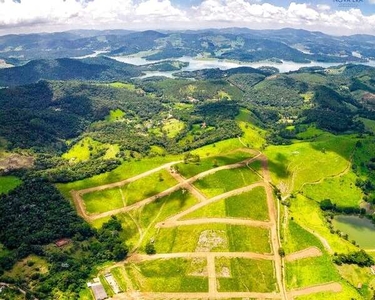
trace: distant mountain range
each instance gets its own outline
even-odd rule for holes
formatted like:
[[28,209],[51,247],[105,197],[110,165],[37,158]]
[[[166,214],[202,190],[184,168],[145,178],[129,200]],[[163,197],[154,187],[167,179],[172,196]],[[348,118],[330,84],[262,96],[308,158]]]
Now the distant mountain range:
[[212,29],[193,31],[148,31],[138,32],[123,30],[108,30],[104,31],[90,30],[78,30],[65,32],[0,36],[0,58],[13,65],[21,65],[31,60],[38,59],[52,59],[83,56],[91,54],[97,51],[107,51],[107,55],[113,56],[120,55],[129,55],[144,51],[143,55],[147,60],[173,59],[185,56],[194,56],[198,55],[221,59],[231,59],[251,62],[265,60],[285,60],[299,62],[319,61],[328,62],[362,62],[375,58],[375,36],[365,35],[339,36],[332,36],[318,32],[285,28],[280,30],[252,30],[245,28],[229,28],[225,29]]

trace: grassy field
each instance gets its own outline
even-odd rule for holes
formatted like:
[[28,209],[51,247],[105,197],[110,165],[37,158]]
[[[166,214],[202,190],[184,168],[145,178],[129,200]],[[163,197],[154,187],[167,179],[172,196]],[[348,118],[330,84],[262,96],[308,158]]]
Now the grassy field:
[[274,271],[273,262],[262,260],[254,260],[239,258],[227,259],[229,258],[217,258],[215,262],[216,264],[216,273],[219,278],[217,278],[218,284],[218,292],[273,292],[277,290],[277,286]]
[[111,110],[110,113],[105,119],[110,122],[114,122],[119,121],[124,119],[125,114],[126,113],[119,109],[115,109],[117,110]]
[[364,125],[366,130],[370,132],[375,133],[375,121],[373,120],[368,119],[364,118],[360,118],[359,117],[360,121],[362,121]]
[[70,183],[64,184],[58,184],[56,185],[66,198],[70,199],[69,190],[79,190],[91,187],[99,186],[104,184],[116,182],[133,177],[147,171],[152,169],[158,167],[163,164],[181,159],[181,156],[165,156],[162,157],[145,158],[141,160],[133,160],[129,162],[125,162],[114,170],[82,180]]
[[324,178],[336,175],[345,170],[349,164],[349,158],[354,149],[356,140],[348,136],[334,136],[329,134],[322,136],[314,142],[302,142],[285,146],[270,146],[264,151],[269,159],[269,168],[272,177],[273,183],[277,185],[283,194],[299,190],[303,187],[304,184],[318,181]]
[[371,299],[373,295],[375,287],[375,277],[371,272],[369,267],[360,267],[356,265],[343,265],[338,267],[339,272],[343,279],[355,287],[362,285],[362,289],[359,289],[360,293],[366,297],[367,299]]
[[219,171],[211,175],[209,175],[194,182],[194,186],[201,190],[206,196],[210,198],[232,190],[240,188],[261,180],[260,177],[249,168],[247,166],[239,168]]
[[358,207],[360,202],[362,198],[362,191],[355,184],[356,180],[356,176],[353,172],[349,172],[349,173],[339,177],[325,179],[321,183],[317,184],[305,185],[303,189],[303,194],[307,197],[319,202],[325,199],[330,199],[332,202],[341,207]]
[[[130,248],[140,245],[139,251],[144,251],[144,246],[151,240],[155,238],[158,230],[155,226],[155,224],[164,220],[171,216],[183,211],[197,203],[197,200],[190,194],[181,190],[179,190],[167,196],[163,197],[143,207],[125,214],[126,213],[118,214],[117,216],[122,223],[124,229],[121,233],[123,239],[126,240]],[[102,224],[108,220],[108,218],[103,218],[95,221],[92,225],[98,229]]]
[[286,253],[290,253],[301,250],[313,246],[320,248],[324,252],[322,256],[314,258],[309,258],[286,263],[286,280],[288,289],[293,289],[327,282],[340,280],[340,276],[335,268],[329,255],[325,251],[320,241],[313,235],[305,230],[292,220],[290,220],[288,228],[285,232],[283,246],[285,249]]
[[165,170],[160,171],[120,187],[94,192],[83,195],[83,199],[85,204],[86,210],[90,213],[99,213],[130,205],[134,203],[159,193],[177,184],[177,181],[171,176],[169,172]]
[[176,119],[171,119],[164,123],[162,129],[166,134],[169,138],[173,138],[177,136],[185,127],[185,123]]
[[220,166],[232,164],[239,162],[252,157],[250,153],[242,151],[237,151],[223,155],[202,158],[199,163],[181,163],[176,166],[180,174],[186,178],[189,178],[195,175],[200,173]]
[[100,152],[104,152],[103,158],[108,159],[115,158],[116,155],[120,150],[118,145],[104,144],[94,140],[89,137],[84,138],[69,149],[70,150],[62,155],[63,158],[69,160],[73,160],[76,162],[89,160],[93,156],[97,155]]
[[335,234],[331,234],[327,224],[324,218],[321,210],[317,202],[308,199],[302,195],[297,195],[297,199],[292,199],[291,203],[292,203],[290,210],[290,216],[294,218],[294,221],[303,227],[308,228],[314,231],[322,237],[327,240],[333,251],[339,253],[345,253],[353,251],[357,251],[357,247],[346,241]]
[[18,178],[14,176],[0,176],[0,195],[3,194],[5,194],[12,190],[22,183],[22,181]]
[[230,251],[268,253],[270,252],[269,237],[269,231],[265,229],[242,226],[237,226],[221,224],[205,224],[203,225],[197,225],[181,226],[174,228],[164,228],[159,231],[155,238],[155,248],[158,253],[185,252],[200,252],[204,251],[219,252],[226,252]]
[[266,142],[265,138],[266,134],[266,131],[256,126],[253,117],[249,111],[245,109],[241,109],[239,114],[236,119],[237,123],[243,132],[241,140],[247,147],[251,148],[260,149]]
[[260,220],[269,220],[268,210],[265,191],[263,187],[258,187],[250,191],[209,204],[185,216],[183,219],[209,218],[212,217],[220,218],[227,217],[247,219]]
[[136,264],[125,265],[125,269],[128,277],[131,281],[132,287],[135,290],[139,290],[143,292],[208,292],[208,281],[207,277],[201,276],[193,276],[192,267],[193,262],[189,259],[177,258],[175,259],[161,260],[157,260]]

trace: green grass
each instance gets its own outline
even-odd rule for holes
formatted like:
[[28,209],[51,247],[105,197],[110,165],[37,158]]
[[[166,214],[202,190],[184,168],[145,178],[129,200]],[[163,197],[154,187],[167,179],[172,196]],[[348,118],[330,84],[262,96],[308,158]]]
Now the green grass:
[[236,118],[237,123],[243,132],[241,140],[247,147],[251,148],[260,149],[266,142],[265,138],[266,134],[266,131],[262,129],[255,125],[255,120],[253,116],[249,111],[245,109],[241,109],[239,114]]
[[157,260],[135,264],[127,265],[125,266],[128,276],[131,280],[134,287],[138,287],[139,290],[143,292],[208,292],[208,281],[207,277],[202,277],[192,276],[188,273],[192,263],[191,259],[175,258],[177,259]]
[[89,137],[85,137],[80,141],[70,148],[68,152],[65,153],[61,156],[65,159],[70,160],[77,162],[89,160],[92,156],[96,155],[101,151],[105,151],[103,158],[106,159],[115,158],[116,154],[120,151],[119,145],[104,144],[94,140]]
[[360,267],[356,265],[347,265],[345,264],[338,267],[339,272],[343,279],[345,280],[353,286],[358,287],[362,283],[362,287],[359,292],[367,298],[365,299],[370,299],[373,295],[373,291],[375,287],[375,277],[370,271],[369,267]]
[[331,178],[324,179],[320,184],[305,185],[303,189],[303,194],[307,197],[319,202],[325,199],[330,199],[334,203],[340,207],[358,207],[361,201],[362,197],[362,191],[355,184],[356,176],[353,172],[349,172],[349,173],[339,177]]
[[[155,226],[155,224],[164,220],[182,211],[187,209],[197,203],[197,200],[190,194],[181,190],[179,190],[169,195],[161,198],[145,206],[127,213],[122,213],[117,215],[121,222],[124,229],[121,233],[121,237],[126,241],[130,248],[132,248],[139,245],[140,249],[138,251],[144,251],[145,245],[157,235],[158,230]],[[108,220],[108,218],[103,218],[95,221],[92,225],[97,228],[101,227],[102,224]],[[142,231],[142,237],[137,226],[137,224]]]
[[102,284],[108,296],[111,297],[115,294],[114,293],[110,285],[105,278],[104,275],[100,275],[99,277],[100,281]]
[[131,91],[135,91],[136,89],[135,85],[130,83],[116,82],[114,82],[109,84],[111,87],[118,88],[122,88],[127,89]]
[[66,198],[70,199],[69,190],[79,190],[102,185],[104,184],[116,182],[127,179],[145,172],[154,168],[158,167],[163,164],[173,161],[179,160],[182,157],[169,155],[170,156],[157,157],[149,158],[145,158],[141,160],[133,160],[129,162],[125,162],[114,170],[82,180],[70,183],[64,184],[58,184],[56,185]]
[[185,123],[176,119],[170,119],[163,125],[162,130],[163,131],[166,133],[169,138],[173,138],[177,136],[185,127]]
[[115,279],[121,290],[122,291],[126,291],[127,289],[126,281],[125,276],[125,271],[123,267],[118,267],[111,269],[111,273]]
[[175,166],[177,167],[180,174],[186,178],[189,178],[200,173],[211,169],[217,167],[230,164],[236,163],[252,157],[251,153],[240,151],[234,151],[236,152],[229,153],[225,155],[206,157],[201,158],[200,163],[181,163]]
[[339,281],[340,277],[338,273],[333,264],[328,254],[322,255],[324,256],[313,258],[306,258],[304,259],[286,263],[286,281],[288,289],[292,289],[310,286],[313,285],[321,284],[333,281]]
[[316,126],[308,126],[305,131],[301,132],[297,134],[297,137],[304,140],[307,140],[315,138],[325,133],[324,132],[324,131],[315,127]]
[[159,230],[155,238],[155,247],[158,253],[189,252],[201,251],[222,252],[232,251],[247,252],[270,253],[269,236],[269,231],[265,229],[242,226],[219,224],[204,224],[202,225],[189,225],[172,228],[164,228]]
[[272,292],[277,291],[277,284],[275,279],[273,262],[264,260],[254,260],[239,258],[234,258],[230,259],[226,258],[216,258],[216,273],[220,275],[223,268],[230,269],[230,277],[221,277],[217,278],[218,284],[218,292]]
[[248,192],[221,200],[215,202],[207,205],[185,216],[183,219],[193,219],[205,217],[205,218],[216,217],[214,218],[227,217],[257,220],[269,220],[268,212],[268,208],[267,204],[265,191],[263,187],[256,187],[256,188]]
[[20,179],[14,176],[0,176],[0,194],[5,194],[12,190],[21,184],[22,182]]
[[125,114],[126,113],[119,109],[115,109],[117,110],[111,110],[110,113],[105,119],[110,122],[114,122],[119,121],[124,119]]
[[291,193],[302,188],[304,184],[318,181],[324,178],[336,175],[345,170],[349,164],[349,158],[354,149],[354,145],[356,140],[349,136],[342,136],[324,135],[314,142],[303,142],[285,146],[270,146],[266,149],[265,153],[269,159],[269,168],[273,183],[277,185],[283,194]]
[[210,198],[223,193],[227,192],[249,185],[253,183],[261,180],[259,176],[246,166],[239,168],[219,171],[211,175],[209,175],[194,182],[194,186],[201,190],[206,196]]
[[87,287],[86,288],[81,290],[79,293],[79,300],[94,300],[91,290]]
[[290,217],[293,217],[295,222],[302,226],[302,227],[311,229],[322,237],[327,240],[333,251],[339,253],[346,253],[359,250],[353,245],[349,242],[341,238],[336,234],[331,234],[327,224],[320,208],[317,202],[308,199],[302,195],[297,195],[296,199],[291,199]]
[[170,174],[167,170],[162,170],[145,177],[137,180],[123,186],[90,193],[83,195],[83,199],[85,204],[86,210],[90,213],[99,213],[130,205],[159,193],[173,186],[178,183]]
[[368,119],[364,118],[359,118],[360,121],[362,121],[364,125],[366,130],[370,132],[375,133],[375,121],[373,120]]

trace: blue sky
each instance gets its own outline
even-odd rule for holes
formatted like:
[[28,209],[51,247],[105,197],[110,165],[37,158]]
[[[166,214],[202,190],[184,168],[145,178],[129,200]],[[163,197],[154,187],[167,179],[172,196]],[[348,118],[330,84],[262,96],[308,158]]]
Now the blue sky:
[[0,34],[29,32],[52,31],[60,31],[72,29],[170,29],[192,29],[234,27],[246,27],[254,29],[275,29],[288,27],[311,30],[318,30],[330,34],[343,35],[362,33],[375,35],[375,0],[315,0],[308,1],[296,0],[292,1],[282,0],[0,0]]

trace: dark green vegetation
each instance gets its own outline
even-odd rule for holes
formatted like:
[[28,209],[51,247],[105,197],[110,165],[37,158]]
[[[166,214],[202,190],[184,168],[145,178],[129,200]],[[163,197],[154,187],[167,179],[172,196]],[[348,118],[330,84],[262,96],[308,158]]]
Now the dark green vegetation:
[[[10,250],[1,250],[0,261],[0,272],[2,281],[14,282],[5,271],[10,270],[15,262],[28,257],[33,254],[45,260],[48,271],[43,272],[36,270],[30,277],[17,283],[27,290],[31,290],[36,297],[47,300],[51,294],[60,291],[75,298],[86,283],[86,279],[92,274],[96,265],[110,260],[120,260],[125,258],[128,251],[126,246],[120,238],[118,233],[122,231],[122,225],[116,218],[112,218],[98,230],[94,230],[86,222],[82,220],[54,186],[37,179],[26,179],[22,185],[9,193],[0,197],[0,223],[2,230],[0,236],[0,242]],[[52,244],[60,239],[69,239],[68,245],[60,249]]]

